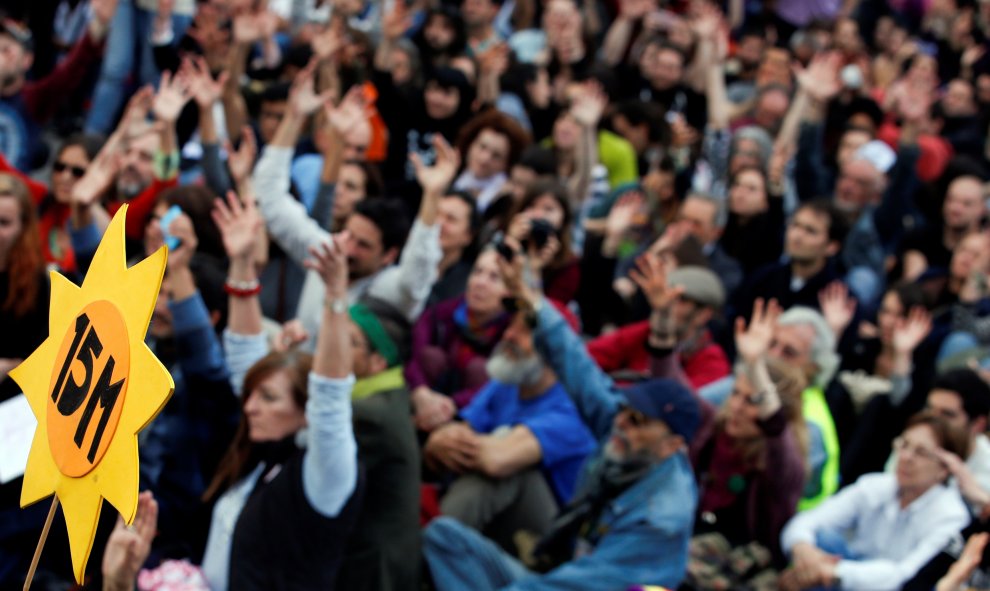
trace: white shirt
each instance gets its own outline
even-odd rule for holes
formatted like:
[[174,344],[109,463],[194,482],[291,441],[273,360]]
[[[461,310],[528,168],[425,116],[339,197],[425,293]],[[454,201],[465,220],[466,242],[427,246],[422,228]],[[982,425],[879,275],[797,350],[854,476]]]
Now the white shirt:
[[973,474],[982,489],[986,491],[990,492],[990,439],[986,435],[981,433],[977,436],[972,450],[966,462],[966,464]]
[[[443,256],[439,241],[440,225],[426,226],[417,218],[410,231],[397,264],[383,269],[372,276],[351,283],[348,292],[348,303],[352,304],[366,295],[386,302],[405,315],[411,323],[417,319],[438,277],[438,268]],[[291,163],[294,151],[291,147],[268,146],[256,166],[253,177],[259,210],[265,221],[270,235],[297,264],[301,265],[309,256],[309,248],[329,242],[332,237],[309,216],[304,205],[292,198],[289,192]],[[305,278],[297,312],[297,316],[311,336],[303,348],[311,353],[315,348],[315,337],[318,333],[326,287],[318,274],[310,269]]]
[[[358,480],[357,445],[353,435],[350,397],[355,381],[354,375],[343,378],[329,378],[310,373],[308,379],[308,396],[305,412],[308,428],[297,434],[297,439],[302,438],[306,447],[302,471],[304,495],[313,509],[324,516],[333,517],[340,512],[354,491]],[[227,591],[230,557],[234,533],[239,517],[265,467],[263,463],[223,493],[214,506],[202,567],[204,575],[213,591]],[[225,357],[231,372],[231,384],[240,397],[244,378],[249,368],[269,351],[265,335],[238,335],[227,330],[224,334]]]
[[845,532],[850,552],[864,558],[857,560],[840,560],[835,572],[845,590],[881,591],[898,589],[945,546],[954,535],[970,522],[969,512],[955,487],[936,485],[904,509],[900,508],[896,478],[893,474],[877,473],[862,476],[856,483],[844,489],[815,508],[796,515],[782,531],[782,547],[789,553],[795,544],[802,542],[815,544],[817,533],[824,531]]

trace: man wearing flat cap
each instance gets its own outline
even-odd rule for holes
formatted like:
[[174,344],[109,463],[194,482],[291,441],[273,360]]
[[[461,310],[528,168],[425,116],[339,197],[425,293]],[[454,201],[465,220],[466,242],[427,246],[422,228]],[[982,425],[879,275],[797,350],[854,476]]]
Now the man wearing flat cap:
[[675,380],[661,379],[642,382],[623,392],[591,359],[582,342],[553,305],[535,287],[522,284],[523,257],[517,252],[512,264],[501,260],[507,288],[534,319],[533,335],[537,351],[556,374],[577,407],[584,422],[601,444],[585,467],[583,480],[574,499],[561,511],[550,532],[540,540],[526,565],[505,553],[491,541],[453,519],[444,516],[436,520],[424,531],[424,551],[437,590],[554,589],[566,588],[573,590],[624,589],[637,583],[676,588],[684,576],[698,493],[685,450],[702,421],[701,407],[691,391]]
[[[652,312],[652,319],[630,324],[588,342],[588,352],[605,372],[620,380],[637,380],[649,374],[651,361],[648,340],[652,326],[667,325],[664,329],[674,337],[678,368],[690,386],[696,389],[729,375],[731,370],[730,363],[723,349],[713,339],[708,328],[709,323],[719,314],[725,301],[725,292],[721,281],[710,269],[697,266],[684,266],[667,274],[667,282],[678,289],[677,297],[666,304],[666,309]],[[635,270],[632,277],[640,276],[643,271]]]

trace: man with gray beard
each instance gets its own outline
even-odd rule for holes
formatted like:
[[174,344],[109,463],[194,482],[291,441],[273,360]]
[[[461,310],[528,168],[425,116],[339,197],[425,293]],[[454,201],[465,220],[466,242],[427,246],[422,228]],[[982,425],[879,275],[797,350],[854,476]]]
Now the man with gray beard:
[[573,495],[581,465],[595,447],[594,439],[555,375],[534,351],[529,316],[517,312],[486,365],[490,380],[460,414],[462,421],[449,423],[432,432],[423,450],[427,465],[436,470],[459,475],[441,500],[441,512],[487,535],[509,549],[513,547],[513,537],[519,529],[542,535],[549,529],[554,515]]
[[599,450],[586,465],[578,492],[556,518],[549,533],[541,540],[525,565],[476,532],[449,516],[436,519],[424,530],[424,553],[438,591],[469,589],[478,591],[567,589],[577,591],[626,588],[638,584],[676,588],[686,573],[689,544],[698,494],[685,449],[702,421],[700,404],[688,389],[671,379],[654,379],[621,391],[589,356],[580,338],[537,287],[523,285],[523,258],[515,245],[514,265],[503,260],[501,264],[507,287],[526,314],[530,326],[528,342],[553,371],[577,407],[582,420],[600,442]]

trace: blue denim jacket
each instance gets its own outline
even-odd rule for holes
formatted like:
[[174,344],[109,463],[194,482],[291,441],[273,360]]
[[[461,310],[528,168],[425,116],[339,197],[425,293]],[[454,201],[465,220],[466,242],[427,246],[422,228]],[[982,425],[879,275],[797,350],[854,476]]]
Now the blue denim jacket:
[[[623,589],[634,584],[651,584],[674,588],[682,581],[686,571],[689,545],[697,503],[698,492],[686,453],[678,453],[660,463],[646,476],[610,503],[595,526],[579,544],[574,559],[543,576],[524,579],[507,588],[514,591],[558,589],[580,590]],[[545,304],[540,309],[535,336],[536,346],[573,399],[583,418],[600,441],[604,442],[611,432],[613,419],[624,400],[622,393],[610,378],[601,371],[587,353],[583,343],[551,305]]]

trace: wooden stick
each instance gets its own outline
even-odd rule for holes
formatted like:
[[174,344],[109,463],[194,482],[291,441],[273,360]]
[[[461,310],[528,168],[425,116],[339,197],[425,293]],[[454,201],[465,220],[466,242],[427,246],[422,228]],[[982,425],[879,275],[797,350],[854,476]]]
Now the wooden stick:
[[57,494],[54,497],[36,549],[23,587],[23,591],[27,591],[30,587],[38,565],[42,551],[44,546],[57,508],[59,504],[59,500]]

